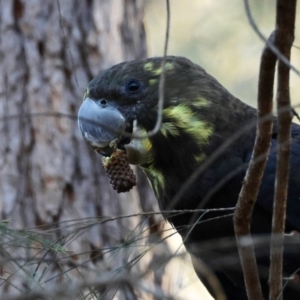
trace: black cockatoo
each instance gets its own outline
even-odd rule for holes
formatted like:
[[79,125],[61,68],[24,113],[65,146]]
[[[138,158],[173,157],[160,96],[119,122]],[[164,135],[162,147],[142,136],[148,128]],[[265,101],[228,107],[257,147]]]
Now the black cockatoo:
[[[256,132],[255,123],[257,116],[256,109],[245,104],[231,94],[214,78],[206,73],[204,69],[183,57],[167,56],[165,66],[165,77],[164,98],[161,127],[155,135],[145,137],[155,126],[157,120],[159,95],[159,82],[162,69],[162,58],[158,57],[121,63],[102,72],[90,82],[84,96],[84,101],[79,111],[79,126],[84,138],[97,152],[109,157],[118,149],[122,150],[130,164],[138,165],[146,174],[157,198],[162,210],[182,210],[226,208],[235,207],[253,148]],[[166,214],[165,217],[171,222],[182,237],[187,250],[195,257],[200,259],[214,271],[228,299],[247,299],[243,278],[234,237],[233,210],[225,210],[194,213]],[[274,191],[277,139],[276,118],[274,124],[270,153],[253,214],[251,229],[253,235],[264,237],[270,234]],[[292,142],[286,226],[286,233],[296,232],[300,231],[300,126],[292,123],[291,132]],[[293,243],[285,246],[284,263],[284,277],[300,273],[300,243]],[[268,285],[269,247],[268,243],[255,247],[264,297],[268,296]],[[292,280],[284,287],[284,299],[300,299],[299,284]],[[195,177],[195,171],[210,159],[211,155],[229,140],[233,141],[212,162]],[[183,193],[178,194],[182,186],[194,175],[194,179],[189,182]],[[214,295],[214,291],[208,283],[208,290]],[[203,279],[200,271],[196,269],[199,277]],[[236,139],[235,133],[242,132]]]

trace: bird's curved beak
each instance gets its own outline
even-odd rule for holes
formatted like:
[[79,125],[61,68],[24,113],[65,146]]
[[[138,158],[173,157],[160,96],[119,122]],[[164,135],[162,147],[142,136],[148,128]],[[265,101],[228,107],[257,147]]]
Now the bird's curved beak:
[[87,97],[82,104],[79,110],[78,115],[78,125],[81,132],[85,140],[95,149],[100,153],[104,155],[109,156],[114,151],[122,137],[122,133],[124,133],[126,128],[126,121],[124,117],[118,109],[108,104],[101,104],[101,101],[95,101]]

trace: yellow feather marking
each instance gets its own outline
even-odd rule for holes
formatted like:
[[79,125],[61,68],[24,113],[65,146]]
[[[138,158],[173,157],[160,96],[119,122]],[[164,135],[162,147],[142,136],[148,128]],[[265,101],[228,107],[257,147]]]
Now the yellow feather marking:
[[152,163],[153,161],[153,155],[152,148],[153,146],[149,138],[146,138],[141,140],[141,145],[144,150],[144,151],[146,154],[146,159],[147,163]]
[[[175,67],[174,66],[172,63],[168,62],[165,65],[165,70],[166,72],[171,70]],[[157,75],[156,76],[161,74],[162,70],[162,67],[158,67],[160,68],[157,68],[153,70],[152,71],[153,75]]]
[[201,153],[200,155],[195,155],[194,158],[195,160],[198,164],[203,162],[206,158],[207,157],[205,153]]
[[150,79],[149,81],[149,85],[153,85],[157,83],[157,79]]
[[210,138],[213,133],[213,126],[207,122],[203,121],[194,113],[190,107],[184,104],[178,104],[180,105],[173,106],[166,108],[163,112],[165,117],[171,118],[176,127],[178,127],[185,131],[187,134],[191,135],[200,148],[202,144],[203,145],[208,144]]
[[[138,165],[147,164],[151,164],[153,161],[153,146],[151,140],[148,138],[141,139],[137,139],[133,138],[129,144],[125,145],[127,155],[129,162],[129,163]],[[136,126],[136,123],[134,123],[133,134],[142,135],[146,135],[147,133],[145,129]]]
[[168,135],[174,136],[175,137],[179,135],[179,132],[174,123],[170,122],[164,122],[161,124],[161,128],[160,130],[163,136],[167,138]]
[[83,96],[83,101],[88,97],[89,93],[89,89],[88,86]]
[[153,65],[155,65],[151,62],[147,62],[144,66],[144,70],[147,71],[152,71],[153,69]]
[[152,144],[149,138],[144,138],[141,143],[143,148],[147,151],[151,151],[152,147]]
[[196,100],[192,102],[191,105],[196,108],[206,107],[209,106],[210,103],[204,98],[202,97],[198,97],[200,98],[194,99]]
[[[152,74],[156,76],[160,75],[162,71],[162,67],[161,66],[156,68],[154,68],[154,64],[151,62],[149,62],[144,65],[144,70],[147,71],[151,72]],[[168,61],[165,65],[165,69],[166,71],[170,71],[170,70],[174,69],[174,67],[173,63],[169,62]]]
[[165,181],[164,177],[162,173],[156,169],[153,168],[153,166],[151,166],[147,168],[141,167],[143,171],[144,171],[148,178],[156,197],[159,198],[160,194],[160,191],[164,190],[165,186]]

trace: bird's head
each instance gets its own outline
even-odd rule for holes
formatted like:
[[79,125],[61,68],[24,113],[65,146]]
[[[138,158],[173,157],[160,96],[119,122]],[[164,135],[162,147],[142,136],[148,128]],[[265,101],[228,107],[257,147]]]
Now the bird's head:
[[[157,120],[159,95],[159,82],[162,71],[162,61],[160,57],[121,63],[102,72],[90,82],[84,96],[84,100],[79,111],[79,127],[85,140],[99,153],[108,156],[118,148],[125,150],[130,164],[140,165],[148,176],[158,196],[161,189],[166,189],[166,181],[177,171],[176,181],[184,180],[208,155],[210,141],[217,127],[225,126],[218,124],[231,117],[227,113],[230,109],[230,105],[236,101],[231,101],[233,97],[212,77],[201,68],[184,57],[166,57],[165,69],[164,103],[162,113],[162,124],[156,135],[147,137],[147,133],[154,128]],[[223,129],[226,134],[226,128]]]

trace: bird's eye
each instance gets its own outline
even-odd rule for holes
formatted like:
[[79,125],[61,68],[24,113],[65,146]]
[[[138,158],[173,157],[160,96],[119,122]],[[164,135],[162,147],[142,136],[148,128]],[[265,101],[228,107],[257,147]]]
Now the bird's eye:
[[127,87],[126,88],[129,93],[134,93],[140,90],[142,86],[141,82],[140,82],[136,80],[132,80],[127,83]]

